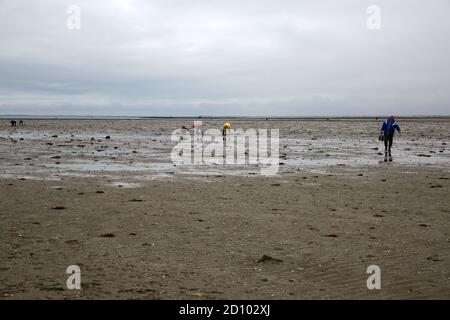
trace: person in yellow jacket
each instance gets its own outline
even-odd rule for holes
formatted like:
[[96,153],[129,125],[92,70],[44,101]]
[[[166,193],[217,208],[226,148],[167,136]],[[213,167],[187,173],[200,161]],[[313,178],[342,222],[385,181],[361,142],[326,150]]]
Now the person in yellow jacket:
[[223,132],[222,130],[223,136],[223,140],[226,147],[226,138],[227,130],[231,129],[231,124],[228,122],[226,122],[223,127]]
[[228,122],[226,122],[223,127],[223,136],[225,137],[227,133],[227,130],[231,129],[231,124]]

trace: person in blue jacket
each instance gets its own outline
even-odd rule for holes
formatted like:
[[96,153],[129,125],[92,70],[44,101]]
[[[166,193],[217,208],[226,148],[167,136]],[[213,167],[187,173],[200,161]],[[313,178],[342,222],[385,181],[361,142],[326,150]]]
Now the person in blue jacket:
[[383,137],[385,148],[385,160],[383,161],[387,161],[389,155],[389,161],[392,161],[391,148],[393,143],[393,139],[396,129],[401,134],[401,130],[399,125],[395,119],[393,115],[392,114],[389,118],[384,121],[381,127],[381,134]]

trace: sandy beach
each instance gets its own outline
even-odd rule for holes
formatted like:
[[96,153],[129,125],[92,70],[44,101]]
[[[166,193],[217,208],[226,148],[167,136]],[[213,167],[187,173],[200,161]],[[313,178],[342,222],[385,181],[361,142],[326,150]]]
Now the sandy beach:
[[[262,176],[255,167],[214,165],[179,168],[172,163],[170,154],[174,144],[171,140],[171,132],[183,125],[192,126],[192,119],[25,120],[24,125],[13,128],[3,118],[0,134],[0,297],[4,299],[309,299],[388,299],[450,298],[450,119],[399,119],[403,133],[396,136],[393,149],[394,163],[383,163],[383,145],[377,138],[381,120],[369,119],[294,120],[290,119],[256,120],[249,119],[233,120],[233,126],[239,128],[278,128],[280,133],[280,167],[276,176]],[[368,290],[366,268],[375,264],[381,268],[381,290]],[[81,269],[81,290],[68,290],[66,268],[77,264]],[[203,128],[222,128],[223,119],[203,119]]]

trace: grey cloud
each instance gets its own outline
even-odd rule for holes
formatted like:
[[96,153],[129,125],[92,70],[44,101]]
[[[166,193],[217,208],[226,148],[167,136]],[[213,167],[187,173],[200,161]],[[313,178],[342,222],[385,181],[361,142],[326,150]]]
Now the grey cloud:
[[[23,0],[2,0],[0,6],[0,114],[30,113],[35,114],[158,115],[277,115],[281,116],[406,114],[450,114],[450,45],[447,40],[450,36],[449,1],[437,0],[431,2],[388,0],[377,1],[382,13],[382,30],[372,32],[366,28],[367,8],[372,1],[234,1],[160,1],[120,0],[104,2],[98,1],[59,1],[41,0],[32,4]],[[66,8],[73,3],[81,8],[81,30],[67,30],[66,25]]]

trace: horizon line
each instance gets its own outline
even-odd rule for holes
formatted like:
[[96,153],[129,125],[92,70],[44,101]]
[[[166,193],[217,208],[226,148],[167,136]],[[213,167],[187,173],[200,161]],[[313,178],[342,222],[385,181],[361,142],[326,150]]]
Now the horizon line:
[[[64,115],[42,114],[0,114],[0,119],[15,118],[24,117],[30,119],[87,119],[91,118],[93,119],[106,118],[129,119],[328,119],[361,119],[384,118],[389,116],[387,115],[344,115],[340,116],[332,115],[321,115],[303,116],[299,115],[287,116],[280,116],[258,115],[253,116],[225,115],[221,115],[213,116],[215,115],[170,116],[135,115]],[[442,115],[437,114],[433,115],[396,115],[396,118],[450,118],[450,115]]]

